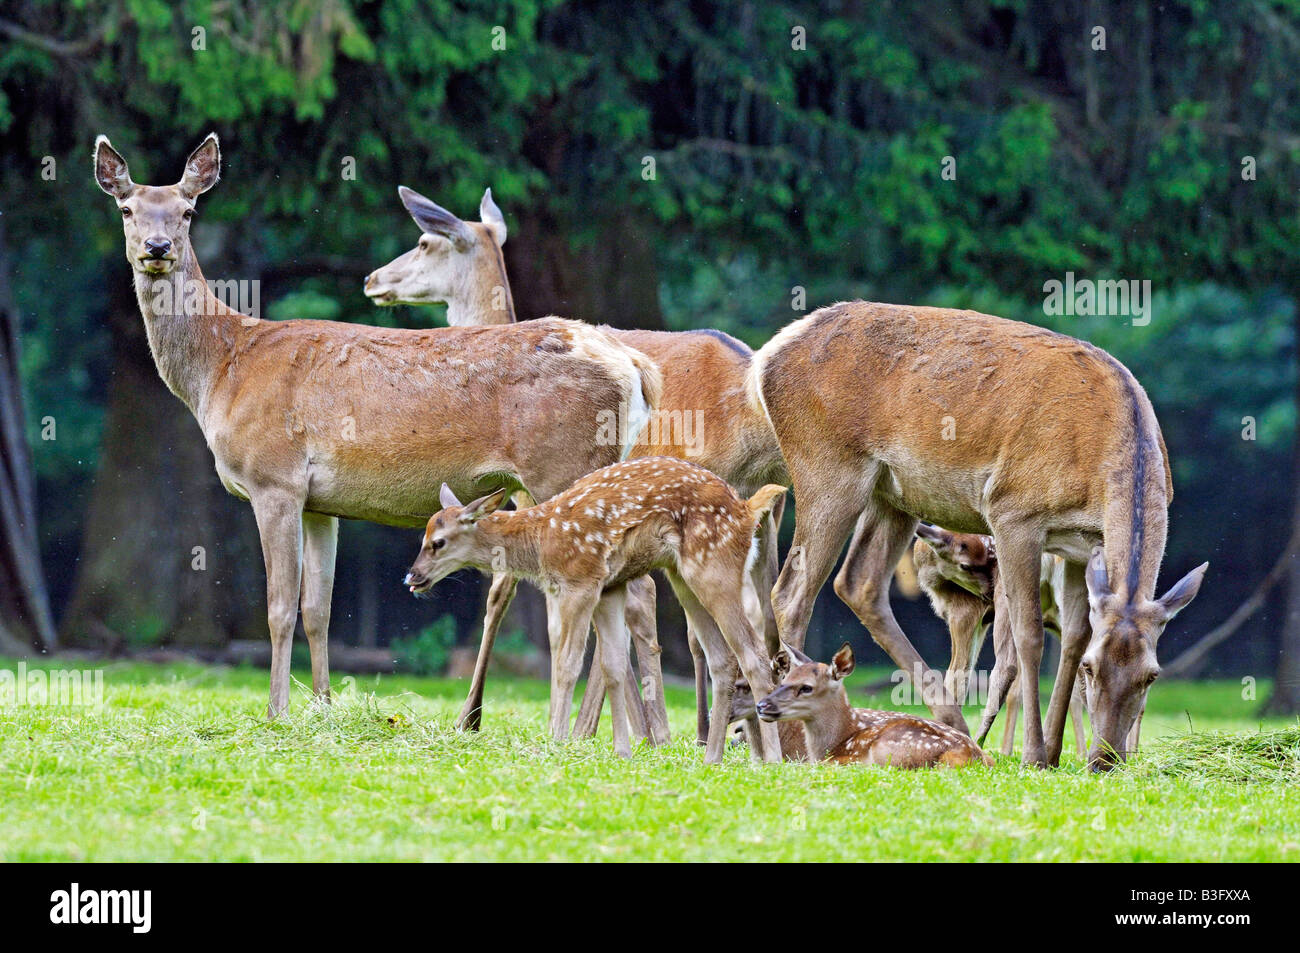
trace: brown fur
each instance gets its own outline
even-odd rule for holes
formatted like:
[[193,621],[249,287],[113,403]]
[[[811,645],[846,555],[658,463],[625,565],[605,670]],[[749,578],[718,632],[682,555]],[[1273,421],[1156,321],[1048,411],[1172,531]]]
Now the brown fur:
[[[1045,739],[1038,718],[1037,679],[1023,679],[1027,762],[1044,765],[1058,760],[1065,712],[1081,656],[1098,690],[1089,694],[1095,737],[1093,764],[1106,767],[1105,747],[1119,751],[1157,665],[1154,645],[1165,622],[1194,596],[1205,567],[1198,568],[1158,601],[1153,590],[1164,548],[1171,477],[1159,426],[1142,388],[1122,365],[1092,345],[1036,327],[972,312],[851,301],[824,308],[786,328],[756,354],[749,388],[770,417],[790,473],[797,504],[796,538],[773,595],[782,639],[797,647],[802,642],[815,598],[847,536],[854,535],[835,588],[900,667],[909,674],[924,665],[888,606],[888,581],[920,517],[964,533],[990,533],[995,537],[1021,669],[1036,672],[1041,659],[1040,557],[1044,548],[1067,559],[1062,666],[1050,705]],[[965,726],[955,700],[946,692],[928,702],[941,722]],[[1136,662],[1118,662],[1115,640],[1142,646]],[[1089,598],[1104,622],[1088,647]],[[1098,573],[1083,576],[1093,548],[1104,542]]]
[[[740,606],[757,525],[784,492],[783,486],[766,486],[744,501],[722,480],[699,466],[671,458],[653,457],[619,463],[593,472],[547,502],[513,512],[498,511],[505,494],[498,493],[462,507],[446,497],[447,507],[430,520],[407,582],[415,593],[424,592],[445,576],[463,567],[491,568],[533,580],[547,595],[552,627],[551,729],[557,740],[567,737],[571,698],[593,614],[597,616],[598,650],[609,691],[617,750],[628,754],[623,706],[623,678],[627,662],[625,634],[601,627],[601,608],[610,597],[621,601],[624,584],[653,570],[664,570],[706,649],[715,687],[715,712],[705,760],[721,760],[730,699],[731,656],[735,657],[750,684],[770,685],[763,646]],[[780,760],[776,731],[769,731],[754,756]]]

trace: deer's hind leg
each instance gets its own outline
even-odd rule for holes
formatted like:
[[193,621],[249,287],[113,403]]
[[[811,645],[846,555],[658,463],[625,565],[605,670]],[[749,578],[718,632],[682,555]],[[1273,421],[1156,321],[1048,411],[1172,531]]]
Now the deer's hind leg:
[[456,722],[457,729],[463,731],[478,731],[480,727],[486,674],[494,644],[501,622],[514,597],[518,582],[517,578],[505,573],[499,573],[493,575],[485,612],[481,641],[469,693]]
[[303,513],[303,564],[301,584],[301,610],[304,629],[310,649],[314,692],[317,697],[327,702],[330,698],[328,647],[328,634],[335,569],[338,533],[338,518],[312,513]]
[[597,633],[597,646],[593,669],[599,667],[603,673],[609,696],[615,753],[622,757],[630,757],[628,684],[626,680],[629,669],[629,636],[625,621],[626,590],[622,587],[616,587],[602,594],[595,608],[593,619]]

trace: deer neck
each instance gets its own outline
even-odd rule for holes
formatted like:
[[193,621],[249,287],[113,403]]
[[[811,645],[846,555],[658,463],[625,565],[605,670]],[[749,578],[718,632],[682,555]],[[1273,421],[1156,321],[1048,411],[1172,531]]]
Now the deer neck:
[[1154,415],[1149,413],[1132,388],[1128,394],[1132,409],[1132,437],[1124,444],[1124,455],[1129,458],[1114,469],[1108,483],[1104,519],[1104,544],[1108,575],[1112,589],[1129,605],[1141,600],[1153,598],[1167,533],[1167,493],[1165,460]]
[[494,242],[478,256],[476,266],[467,276],[457,294],[450,296],[447,301],[447,322],[452,327],[509,324],[517,321],[512,295],[501,250]]
[[512,575],[537,580],[543,573],[541,558],[541,539],[542,517],[532,512],[535,507],[512,511],[499,511],[482,518],[477,525],[478,548],[481,558],[480,568],[492,572],[506,571]]
[[192,249],[187,248],[171,274],[152,276],[135,270],[134,282],[151,352],[160,375],[170,390],[183,401],[201,423],[204,402],[224,360],[228,358],[240,326],[241,317],[212,294],[197,264]]
[[833,703],[824,707],[815,718],[803,721],[808,758],[812,761],[822,760],[843,742],[857,731],[846,692],[841,684]]

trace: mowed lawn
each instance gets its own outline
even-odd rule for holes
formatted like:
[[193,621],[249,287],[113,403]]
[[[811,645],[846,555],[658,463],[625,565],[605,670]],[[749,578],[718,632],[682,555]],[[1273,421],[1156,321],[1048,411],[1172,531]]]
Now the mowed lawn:
[[[995,768],[917,772],[807,765],[751,766],[743,748],[729,751],[726,764],[707,768],[693,739],[693,703],[687,692],[671,691],[672,746],[638,749],[630,762],[612,756],[606,725],[597,740],[556,745],[545,739],[546,686],[538,681],[491,680],[482,733],[461,735],[450,727],[464,695],[464,682],[395,676],[337,678],[334,706],[313,705],[298,684],[289,717],[266,723],[266,671],[182,665],[111,664],[104,667],[105,701],[101,708],[11,707],[0,709],[0,860],[144,861],[149,860],[917,860],[1300,860],[1300,777],[1242,783],[1194,771],[1172,774],[1155,766],[1155,753],[1190,729],[1244,732],[1288,727],[1295,721],[1260,722],[1237,682],[1158,684],[1151,697],[1144,740],[1151,754],[1112,776],[1090,776],[1067,741],[1067,765],[1040,773],[998,756]],[[859,672],[849,681],[855,705],[870,701],[857,689],[882,673]]]

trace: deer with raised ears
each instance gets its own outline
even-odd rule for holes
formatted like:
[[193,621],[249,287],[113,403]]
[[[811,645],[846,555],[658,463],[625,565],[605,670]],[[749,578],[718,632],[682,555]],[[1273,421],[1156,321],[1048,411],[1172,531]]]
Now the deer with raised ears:
[[[1036,678],[1021,679],[1025,719],[1024,762],[1042,766],[1059,762],[1065,716],[1077,670],[1082,664],[1094,737],[1088,763],[1101,771],[1125,756],[1125,741],[1150,683],[1159,673],[1155,644],[1166,623],[1195,597],[1208,564],[1200,565],[1157,599],[1154,588],[1163,555],[1172,485],[1161,431],[1148,399],[1132,374],[1111,356],[1089,344],[1030,325],[971,312],[860,302],[825,307],[787,326],[755,354],[749,391],[772,422],[793,483],[796,505],[796,536],[772,595],[783,642],[801,647],[814,602],[847,538],[853,537],[834,587],[900,668],[909,674],[926,666],[891,614],[889,580],[920,518],[959,531],[994,536],[1020,672],[1038,672],[1044,643],[1039,586],[1043,550],[1064,557],[1061,660],[1043,731]],[[938,720],[964,730],[960,709],[945,689],[927,701]]]
[[[418,596],[451,573],[466,567],[501,571],[532,580],[546,594],[552,657],[550,729],[557,742],[568,737],[573,688],[579,676],[588,632],[594,620],[597,631],[597,653],[610,693],[615,750],[620,755],[630,755],[623,685],[627,664],[628,637],[622,622],[626,582],[657,569],[664,571],[703,645],[714,682],[714,711],[704,758],[710,764],[723,759],[734,661],[750,682],[765,691],[772,685],[766,653],[742,606],[742,592],[752,560],[758,558],[755,530],[786,488],[771,484],[744,501],[721,479],[701,467],[672,458],[652,457],[615,464],[590,474],[550,500],[516,511],[499,510],[506,494],[501,490],[462,506],[448,487],[443,490],[443,509],[430,520],[405,583]],[[777,730],[767,725],[752,753],[756,760],[781,760]]]
[[[746,496],[768,484],[786,482],[785,468],[776,439],[763,413],[749,402],[745,385],[753,352],[741,342],[718,331],[660,332],[601,328],[619,341],[650,356],[664,373],[664,387],[658,415],[633,442],[630,457],[663,455],[688,459],[719,475]],[[449,324],[484,324],[516,319],[500,250],[507,237],[505,218],[487,190],[480,205],[480,223],[465,221],[415,191],[400,186],[399,198],[422,232],[418,246],[373,272],[366,280],[365,291],[377,305],[446,303]],[[760,555],[752,570],[753,588],[746,591],[751,621],[762,632],[770,654],[779,646],[769,594],[779,568],[775,537],[784,501],[779,501],[760,529]],[[658,647],[653,638],[654,612],[653,587],[647,578],[644,591],[628,590],[637,610],[628,618],[639,620],[633,631],[644,676],[647,665],[658,675]],[[573,731],[581,738],[595,733],[605,688],[600,667],[594,667]],[[459,724],[475,729],[493,638],[485,631],[473,683]],[[703,742],[709,730],[704,656],[693,630],[689,630],[697,687],[697,737]],[[653,712],[666,723],[660,687]]]
[[792,647],[785,646],[772,661],[781,679],[779,686],[757,702],[754,709],[761,722],[793,721],[802,723],[810,759],[842,764],[870,764],[901,768],[958,767],[979,763],[991,766],[993,762],[968,735],[949,726],[900,712],[852,708],[842,682],[856,667],[852,650],[846,641],[827,664],[818,663]]
[[269,716],[278,715],[288,706],[290,646],[300,607],[311,652],[313,689],[323,699],[329,696],[327,638],[339,517],[420,527],[440,508],[439,489],[444,483],[469,496],[501,486],[545,500],[581,475],[617,460],[624,448],[598,440],[597,416],[631,406],[646,416],[655,407],[661,379],[652,361],[581,322],[549,319],[505,327],[400,330],[312,320],[266,321],[229,309],[208,289],[188,236],[197,198],[219,180],[220,154],[216,135],[209,135],[189,158],[179,184],[159,187],[134,184],[125,161],[103,135],[94,144],[95,181],[117,202],[148,341],[162,379],[192,412],[206,438],[225,488],[252,504],[266,562],[268,615],[272,652]]
[[[1003,755],[1012,753],[1019,702],[1016,689],[1017,667],[1009,626],[993,612],[1000,590],[993,538],[978,534],[959,534],[923,523],[918,526],[912,554],[919,585],[925,591],[936,614],[948,624],[952,651],[944,685],[959,704],[964,704],[979,653],[991,625],[995,632],[995,665],[990,678],[990,691],[975,742],[982,745],[1005,700],[1007,713],[1001,748]],[[1062,561],[1044,553],[1040,581],[1040,593],[1045,631],[1060,639],[1059,592],[1062,586]],[[1077,749],[1082,757],[1086,752],[1083,718],[1083,697],[1077,682],[1068,707]]]

